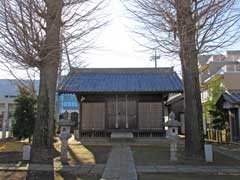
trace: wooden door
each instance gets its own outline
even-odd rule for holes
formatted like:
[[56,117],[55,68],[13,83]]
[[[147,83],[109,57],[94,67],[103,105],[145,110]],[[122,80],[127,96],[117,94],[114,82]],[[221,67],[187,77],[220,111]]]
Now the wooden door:
[[128,109],[127,113],[128,117],[127,115],[128,128],[131,129],[136,129],[137,127],[137,105],[136,100],[132,99],[129,99],[128,103],[127,104],[127,108],[128,106],[127,111]]
[[108,100],[107,103],[107,113],[108,125],[108,129],[121,129],[119,130],[126,129],[131,129],[136,128],[136,100],[130,99],[123,95],[124,96],[117,96],[114,98]]
[[108,98],[107,105],[107,129],[115,129],[116,127],[116,106],[115,99],[113,98],[109,99]]
[[125,103],[122,98],[120,100],[119,98],[118,107],[118,119],[119,129],[125,129],[126,127],[126,107]]

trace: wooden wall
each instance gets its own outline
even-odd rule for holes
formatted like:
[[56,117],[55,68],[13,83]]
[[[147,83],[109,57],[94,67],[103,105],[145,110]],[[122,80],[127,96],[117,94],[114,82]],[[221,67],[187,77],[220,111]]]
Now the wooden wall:
[[90,129],[101,130],[105,129],[105,103],[99,103],[101,102],[94,103],[90,102],[92,103],[83,102],[85,103],[82,103],[82,129]]
[[139,125],[139,129],[163,129],[163,112],[162,103],[160,102],[140,102],[138,105],[139,110],[138,108]]
[[[80,100],[82,96],[86,99],[80,103],[80,129],[88,130],[93,129],[99,130],[110,129],[112,130],[115,129],[163,129],[163,119],[164,115],[163,108],[163,98],[162,94],[132,94],[128,95],[120,94],[117,95],[117,102],[116,99],[116,95],[102,94],[102,95],[78,95],[78,99]],[[118,123],[118,127],[116,127],[116,120]],[[119,110],[116,113],[116,107]],[[116,119],[116,115],[118,115],[117,121]],[[127,105],[126,102],[126,97],[127,99]]]

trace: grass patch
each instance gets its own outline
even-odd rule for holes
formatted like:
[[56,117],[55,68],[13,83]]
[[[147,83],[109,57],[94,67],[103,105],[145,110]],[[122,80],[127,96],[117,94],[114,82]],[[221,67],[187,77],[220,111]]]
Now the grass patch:
[[26,144],[26,142],[24,141],[17,141],[13,138],[9,139],[1,140],[0,143],[0,162],[3,163],[18,163],[22,158],[22,149],[24,144]]
[[163,145],[147,145],[131,146],[132,151],[135,163],[138,165],[142,165],[159,164],[165,164],[169,162],[170,153],[169,152],[169,145],[165,144]]
[[215,151],[214,154],[214,162],[211,164],[222,165],[220,164],[229,165],[240,165],[240,161],[232,158],[230,157],[228,157],[220,153]]
[[[68,157],[69,161],[67,162],[71,165],[80,164],[90,165],[99,164],[104,164],[107,162],[108,156],[111,150],[111,146],[95,145],[88,145],[74,144],[70,144],[69,146],[68,153]],[[55,146],[56,150],[60,152],[61,143],[56,143]],[[60,161],[60,157],[59,157],[55,159],[55,162],[59,162]]]
[[54,175],[54,180],[98,180],[101,178],[97,176],[85,176],[74,174],[72,174],[68,172],[55,172]]
[[27,172],[25,171],[0,171],[0,180],[25,180],[26,178]]
[[157,174],[150,174],[146,173],[144,174],[139,174],[139,180],[161,180],[159,179],[166,180],[201,180],[235,180],[239,180],[240,178],[240,176],[230,175],[217,175],[201,174],[197,174],[181,173],[173,173],[169,174],[165,173]]
[[214,152],[214,162],[212,163],[208,163],[204,161],[198,160],[190,160],[185,158],[184,145],[180,144],[178,144],[178,154],[177,152],[178,161],[172,162],[174,161],[170,161],[170,154],[169,149],[170,151],[170,145],[168,144],[164,144],[160,145],[148,145],[142,146],[144,145],[135,146],[131,146],[132,151],[133,153],[133,157],[135,161],[136,165],[153,165],[157,164],[160,165],[172,165],[176,164],[183,165],[204,165],[208,164],[215,165],[240,165],[240,161],[226,156],[215,151]]
[[33,171],[29,173],[31,174],[26,174],[29,172],[23,171],[0,171],[0,180],[25,180],[27,176],[27,175],[35,180],[99,180],[100,178],[101,177],[93,176],[85,176],[74,174],[72,174],[68,172],[55,172],[37,171]]
[[27,143],[21,141],[17,141],[13,139],[10,140],[6,141],[1,141],[0,144],[0,152],[21,152],[22,150],[23,145]]

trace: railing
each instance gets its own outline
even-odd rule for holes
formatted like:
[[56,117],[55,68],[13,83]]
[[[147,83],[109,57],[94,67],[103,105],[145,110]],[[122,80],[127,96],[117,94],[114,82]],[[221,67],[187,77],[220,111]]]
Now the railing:
[[[163,138],[166,137],[166,133],[165,130],[134,130],[130,131],[125,131],[128,132],[132,132],[135,139],[136,138],[141,138],[148,137],[152,138],[157,137]],[[110,138],[111,134],[111,132],[115,132],[117,131],[105,130],[80,130],[79,134],[79,138],[95,138],[97,137]],[[126,132],[124,131],[118,131],[121,132]]]
[[111,133],[111,132],[99,130],[81,130],[79,134],[79,137],[82,138],[87,138],[102,137],[108,137],[106,138],[110,137]]
[[159,137],[163,138],[166,137],[166,133],[165,130],[137,130],[133,131],[133,134],[134,138],[151,137],[149,138],[154,137]]
[[211,129],[207,129],[207,138],[206,140],[219,143],[228,143],[230,140],[230,135],[228,131],[226,130],[219,130]]

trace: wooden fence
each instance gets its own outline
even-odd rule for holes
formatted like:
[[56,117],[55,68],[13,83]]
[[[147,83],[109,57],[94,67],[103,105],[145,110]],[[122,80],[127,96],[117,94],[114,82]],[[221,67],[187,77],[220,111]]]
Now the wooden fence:
[[219,130],[211,129],[207,129],[207,135],[206,140],[208,141],[220,143],[229,143],[230,139],[230,135],[228,131],[226,130]]

